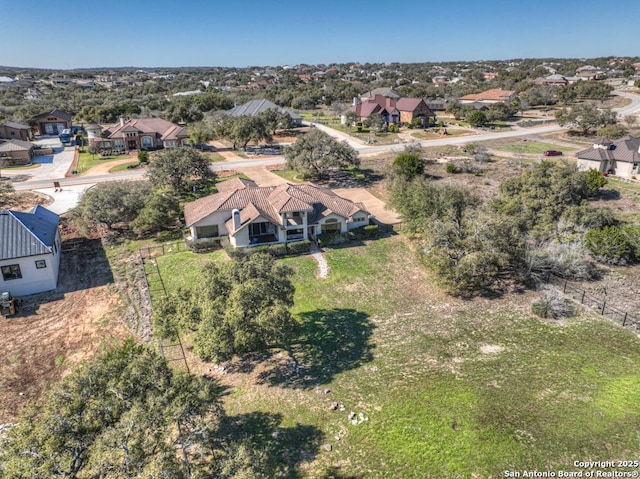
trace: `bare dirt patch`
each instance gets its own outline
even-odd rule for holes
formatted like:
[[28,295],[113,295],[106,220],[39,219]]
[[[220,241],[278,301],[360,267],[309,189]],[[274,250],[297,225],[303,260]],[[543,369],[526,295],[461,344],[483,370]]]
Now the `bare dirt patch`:
[[20,191],[11,196],[4,202],[0,205],[0,209],[7,209],[19,211],[29,211],[36,205],[47,206],[52,202],[52,198],[49,196],[29,191]]
[[29,404],[39,399],[60,379],[78,364],[94,356],[107,346],[119,342],[132,334],[121,318],[122,304],[99,239],[80,238],[74,230],[65,225],[62,229],[63,235],[63,251],[58,288],[51,292],[20,298],[18,313],[15,317],[0,319],[0,376],[0,423],[11,422]]

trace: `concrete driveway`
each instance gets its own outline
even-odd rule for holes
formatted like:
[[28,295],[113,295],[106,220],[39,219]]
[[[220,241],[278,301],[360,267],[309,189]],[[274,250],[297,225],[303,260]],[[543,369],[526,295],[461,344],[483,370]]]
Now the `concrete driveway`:
[[259,186],[263,187],[272,186],[276,186],[287,183],[285,179],[273,173],[266,168],[262,166],[253,166],[255,167],[237,168],[237,169],[250,178]]
[[395,211],[388,209],[385,203],[363,188],[339,188],[331,190],[342,197],[350,200],[354,202],[359,202],[363,203],[365,207],[380,223],[389,224],[396,224],[402,222],[401,218]]

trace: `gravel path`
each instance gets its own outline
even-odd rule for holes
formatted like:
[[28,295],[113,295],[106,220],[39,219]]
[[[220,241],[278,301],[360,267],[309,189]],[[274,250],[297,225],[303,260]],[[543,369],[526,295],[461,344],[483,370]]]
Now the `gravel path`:
[[322,251],[318,246],[316,242],[313,242],[311,246],[311,255],[318,264],[318,270],[317,275],[318,279],[325,279],[328,277],[329,267],[324,255]]

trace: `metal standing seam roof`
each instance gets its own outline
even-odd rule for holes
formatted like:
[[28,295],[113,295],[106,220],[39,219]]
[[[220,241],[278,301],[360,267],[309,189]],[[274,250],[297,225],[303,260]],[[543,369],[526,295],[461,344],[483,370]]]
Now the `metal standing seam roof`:
[[16,140],[7,140],[0,143],[0,152],[21,151],[27,151],[35,148],[35,145],[31,143],[26,141]]
[[0,260],[4,260],[23,257],[33,256],[51,253],[55,240],[59,222],[58,215],[38,205],[29,213],[20,212],[9,210],[0,210]]
[[15,122],[13,122],[9,121],[2,124],[0,124],[0,127],[7,127],[15,129],[22,129],[31,130],[30,126]]

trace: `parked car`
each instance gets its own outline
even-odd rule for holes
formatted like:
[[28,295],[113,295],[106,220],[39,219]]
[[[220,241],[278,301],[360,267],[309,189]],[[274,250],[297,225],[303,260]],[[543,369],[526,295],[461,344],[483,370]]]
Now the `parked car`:
[[544,156],[561,156],[564,154],[560,151],[554,150],[548,150],[544,152]]

